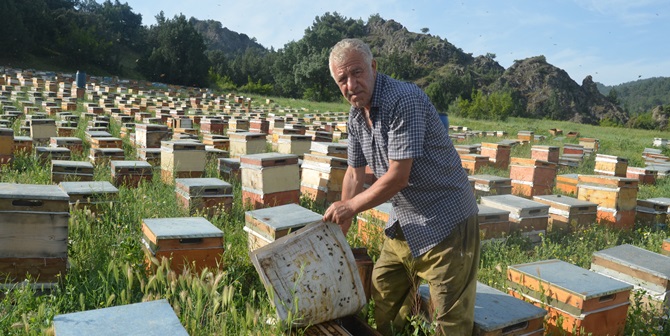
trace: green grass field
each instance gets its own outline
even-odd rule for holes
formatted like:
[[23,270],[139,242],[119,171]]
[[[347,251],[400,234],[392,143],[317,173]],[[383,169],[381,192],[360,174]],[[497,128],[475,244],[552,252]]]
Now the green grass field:
[[[225,249],[222,269],[194,273],[174,274],[165,263],[153,259],[156,270],[149,275],[140,242],[142,219],[189,216],[177,205],[174,186],[163,184],[156,169],[153,181],[141,184],[136,190],[120,187],[118,198],[106,205],[96,214],[83,210],[72,210],[69,227],[68,253],[70,268],[55,290],[40,293],[28,286],[5,286],[0,295],[0,335],[39,335],[52,333],[52,318],[60,314],[165,298],[171,303],[182,323],[191,335],[262,335],[281,334],[286,331],[280,326],[266,323],[274,314],[269,298],[249,258],[246,234],[243,230],[245,209],[241,205],[240,183],[234,180],[235,200],[232,211],[207,219],[224,231]],[[537,246],[515,235],[499,241],[482,244],[479,281],[505,291],[507,265],[556,258],[588,269],[593,252],[626,242],[656,252],[660,251],[662,240],[668,237],[668,231],[637,226],[632,232],[623,232],[594,225],[569,234],[548,233]],[[644,147],[651,147],[654,137],[669,137],[666,133],[618,128],[608,128],[545,120],[511,119],[504,123],[470,120],[452,117],[451,124],[486,131],[504,130],[514,139],[518,130],[529,130],[548,137],[539,144],[560,145],[565,142],[576,143],[573,139],[557,140],[549,135],[548,129],[553,128],[580,132],[581,136],[600,139],[600,152],[628,158],[631,166],[643,166],[641,154]],[[670,327],[667,314],[647,312],[640,300],[630,306],[625,335],[670,335]],[[38,163],[32,155],[20,155],[13,164],[0,170],[0,182],[50,184],[50,166]],[[273,98],[277,106],[299,109],[303,114],[347,110],[346,104],[312,104],[304,101]],[[670,197],[670,180],[662,179],[654,186],[640,186],[639,198]],[[594,158],[589,158],[579,168],[563,169],[558,173],[575,172],[585,174],[592,173]],[[95,173],[96,180],[112,181],[109,166],[97,166]],[[412,321],[412,334],[431,334],[430,326],[425,326],[417,319]],[[514,147],[513,156],[530,157],[530,145]],[[462,143],[497,142],[500,138],[470,138]],[[133,146],[124,138],[127,159],[135,159]],[[206,177],[218,177],[216,165],[209,161]],[[380,241],[375,241],[368,247],[373,259],[377,257]],[[353,228],[347,237],[353,246],[361,245]],[[109,129],[114,136],[119,136],[120,125],[112,121]],[[509,172],[488,168],[484,172],[507,177]],[[302,205],[322,213],[324,209],[305,200]],[[89,144],[85,144],[84,155],[74,156],[72,160],[87,160]],[[82,117],[77,135],[82,137],[87,121]],[[18,132],[18,120],[14,126]]]

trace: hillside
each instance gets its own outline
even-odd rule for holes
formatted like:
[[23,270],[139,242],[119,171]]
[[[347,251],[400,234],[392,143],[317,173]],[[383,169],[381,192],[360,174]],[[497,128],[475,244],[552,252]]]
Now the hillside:
[[654,78],[642,79],[613,86],[606,86],[599,83],[598,88],[602,94],[607,95],[613,90],[622,107],[632,114],[638,114],[648,112],[656,108],[661,105],[670,105],[670,77],[656,77]]
[[256,42],[255,38],[250,38],[245,34],[232,31],[225,27],[223,27],[221,22],[213,20],[199,20],[192,17],[188,20],[202,36],[206,45],[208,50],[217,50],[221,51],[227,56],[234,56],[242,54],[248,49],[253,49],[265,51],[264,47]]

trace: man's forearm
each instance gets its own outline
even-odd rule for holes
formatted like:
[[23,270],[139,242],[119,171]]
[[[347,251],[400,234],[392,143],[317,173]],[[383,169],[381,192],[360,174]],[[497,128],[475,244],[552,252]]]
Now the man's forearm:
[[[343,179],[342,192],[341,198],[343,201],[351,199],[362,192],[364,187],[365,174],[363,169],[357,168],[348,168]],[[355,169],[359,169],[358,173]]]

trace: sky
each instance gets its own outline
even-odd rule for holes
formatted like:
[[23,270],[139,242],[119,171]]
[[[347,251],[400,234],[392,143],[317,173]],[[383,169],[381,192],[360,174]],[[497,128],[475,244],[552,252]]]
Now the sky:
[[543,54],[549,63],[564,70],[580,85],[588,74],[597,82],[612,85],[653,77],[670,77],[670,1],[664,0],[453,0],[363,0],[346,2],[305,0],[161,0],[120,0],[128,3],[135,13],[142,14],[144,25],[156,24],[155,17],[162,9],[168,19],[180,14],[202,20],[217,20],[230,30],[245,34],[267,48],[282,49],[287,42],[300,40],[307,28],[311,27],[316,17],[336,12],[347,18],[360,19],[366,22],[371,15],[378,14],[385,20],[394,20],[413,32],[420,33],[422,28],[428,28],[430,34],[446,40],[462,50],[475,56],[493,53],[503,67],[508,68],[516,61]]

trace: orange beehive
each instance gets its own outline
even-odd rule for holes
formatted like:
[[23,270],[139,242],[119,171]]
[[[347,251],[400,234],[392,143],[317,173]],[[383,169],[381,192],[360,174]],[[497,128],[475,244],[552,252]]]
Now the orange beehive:
[[554,163],[558,163],[560,154],[559,147],[557,146],[542,146],[536,145],[531,147],[531,158],[534,159],[551,162]]
[[192,271],[199,272],[204,268],[217,268],[222,266],[223,240],[223,232],[203,217],[182,217],[180,218],[154,218],[142,220],[142,242],[148,265],[151,265],[150,257],[158,259],[166,258],[171,259],[171,269],[178,274],[182,272],[185,267],[189,266]]
[[657,171],[645,168],[639,167],[628,167],[626,173],[626,178],[631,178],[638,179],[640,184],[654,185],[656,181],[658,173]]
[[373,208],[357,214],[358,234],[362,242],[367,245],[374,243],[381,243],[384,235],[383,231],[389,219],[390,213],[393,212],[391,203],[383,203]]
[[512,158],[510,166],[510,177],[512,180],[512,193],[519,196],[530,197],[537,195],[551,194],[554,184],[556,178],[557,164],[551,162],[533,159],[519,158]]
[[600,175],[579,175],[578,180],[578,199],[592,202],[598,204],[598,212],[597,216],[599,223],[618,228],[627,229],[632,229],[635,222],[635,218],[637,202],[638,180],[620,177]]
[[489,157],[483,155],[471,154],[462,154],[458,153],[461,159],[462,167],[466,169],[469,174],[475,174],[481,169],[489,164]]
[[534,196],[533,200],[540,203],[545,204],[550,206],[549,211],[549,217],[548,230],[558,230],[569,231],[574,228],[587,226],[595,223],[597,218],[597,204],[581,200],[567,196],[557,195],[543,195],[539,196]]
[[481,155],[488,156],[490,161],[495,168],[502,169],[506,169],[509,165],[510,160],[511,146],[507,144],[493,143],[481,143]]
[[509,266],[507,273],[509,293],[517,298],[521,298],[548,310],[549,316],[547,323],[549,332],[558,333],[562,330],[569,335],[623,335],[629,303],[629,297],[632,286],[620,281],[587,270],[563,261],[554,259]]
[[556,188],[561,191],[567,194],[576,196],[578,191],[577,185],[578,183],[578,174],[565,174],[561,175],[556,175]]

